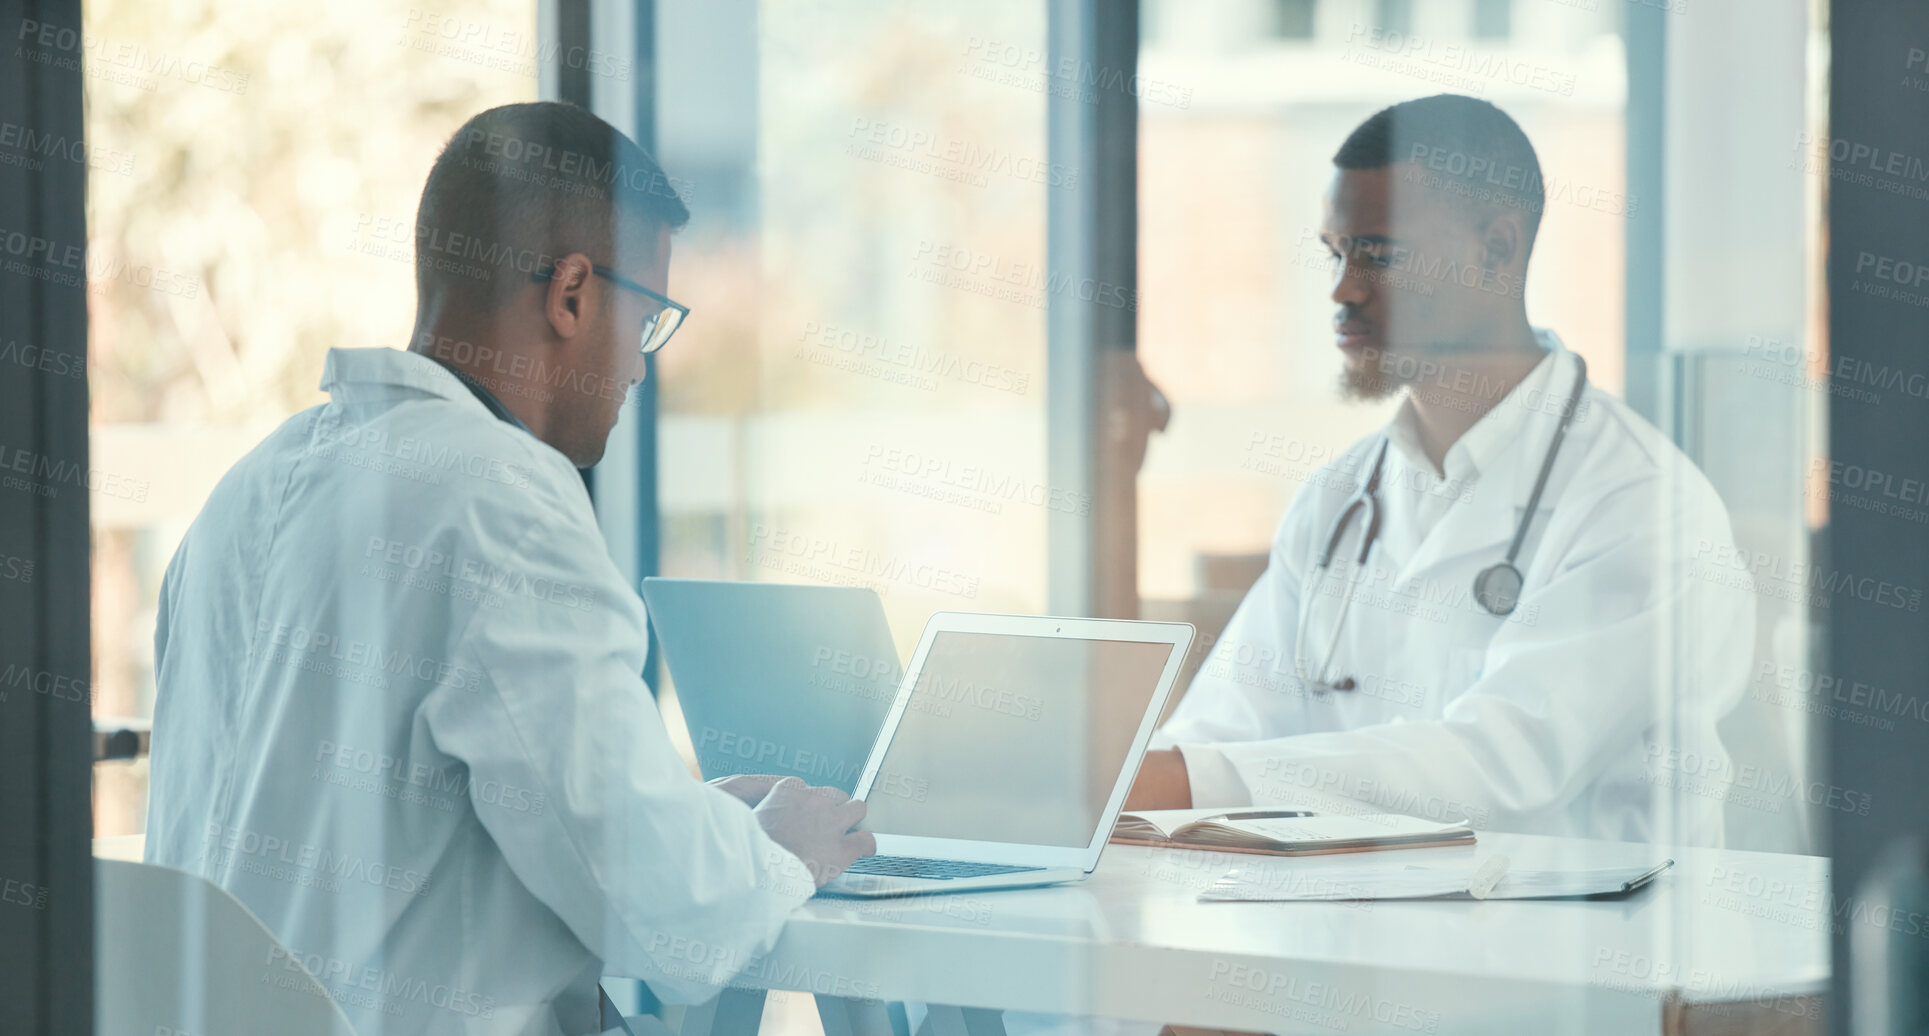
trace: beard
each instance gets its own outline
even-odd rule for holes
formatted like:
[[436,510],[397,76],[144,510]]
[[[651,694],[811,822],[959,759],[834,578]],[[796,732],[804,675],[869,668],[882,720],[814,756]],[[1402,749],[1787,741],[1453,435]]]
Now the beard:
[[1342,399],[1354,402],[1377,402],[1393,395],[1405,384],[1391,375],[1397,365],[1383,362],[1384,350],[1369,346],[1345,357],[1339,375],[1338,389]]

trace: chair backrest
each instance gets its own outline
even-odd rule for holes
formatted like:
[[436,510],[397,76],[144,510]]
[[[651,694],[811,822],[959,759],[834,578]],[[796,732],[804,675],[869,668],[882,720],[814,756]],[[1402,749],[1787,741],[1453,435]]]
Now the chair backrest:
[[94,861],[96,880],[96,1032],[189,1036],[355,1036],[349,1021],[326,991],[239,900],[204,878],[167,867],[98,857]]

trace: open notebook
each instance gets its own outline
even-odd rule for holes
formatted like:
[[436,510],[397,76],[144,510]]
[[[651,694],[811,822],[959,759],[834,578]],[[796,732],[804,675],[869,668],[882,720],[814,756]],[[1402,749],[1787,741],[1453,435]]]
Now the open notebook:
[[1474,832],[1463,823],[1447,824],[1395,814],[1331,815],[1282,815],[1262,810],[1193,809],[1149,811],[1120,815],[1111,838],[1112,843],[1192,848],[1288,856],[1370,851],[1384,849],[1469,845],[1475,842]]

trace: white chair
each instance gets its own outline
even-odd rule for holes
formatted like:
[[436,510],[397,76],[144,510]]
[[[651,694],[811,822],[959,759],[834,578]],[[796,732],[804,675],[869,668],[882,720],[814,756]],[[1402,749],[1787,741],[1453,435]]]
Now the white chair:
[[94,862],[96,891],[96,1031],[105,1034],[181,1034],[185,1036],[355,1036],[351,1024],[324,988],[291,958],[272,933],[237,899],[211,882],[180,870],[96,855]]

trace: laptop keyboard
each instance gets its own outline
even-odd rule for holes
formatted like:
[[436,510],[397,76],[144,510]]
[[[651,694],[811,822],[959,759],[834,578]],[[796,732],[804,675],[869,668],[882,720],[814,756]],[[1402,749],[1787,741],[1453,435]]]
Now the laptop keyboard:
[[1040,870],[1040,867],[1004,865],[948,860],[892,856],[873,856],[858,859],[847,869],[847,873],[940,880],[946,880]]

